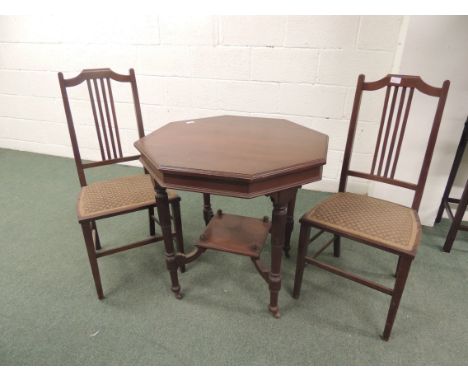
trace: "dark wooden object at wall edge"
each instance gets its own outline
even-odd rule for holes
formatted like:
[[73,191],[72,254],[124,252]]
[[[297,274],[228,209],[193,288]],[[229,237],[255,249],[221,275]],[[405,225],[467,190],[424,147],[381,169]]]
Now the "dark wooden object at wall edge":
[[[435,223],[439,223],[441,221],[444,210],[446,210],[451,223],[443,248],[444,252],[450,252],[459,230],[468,231],[468,224],[462,224],[463,218],[467,208],[468,202],[468,179],[466,180],[463,192],[460,198],[456,198],[450,197],[451,192],[467,146],[468,138],[468,117],[467,117],[462,134],[451,169],[438,212]],[[450,204],[457,204],[457,208],[455,214],[453,213]]]

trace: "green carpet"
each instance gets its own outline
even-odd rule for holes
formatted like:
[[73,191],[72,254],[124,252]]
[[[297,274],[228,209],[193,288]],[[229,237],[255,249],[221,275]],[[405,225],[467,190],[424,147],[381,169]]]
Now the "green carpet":
[[[301,298],[297,301],[291,298],[299,226],[296,222],[292,242],[292,258],[283,261],[283,288],[280,294],[281,320],[273,319],[267,311],[268,288],[247,258],[223,253],[207,252],[198,261],[187,266],[188,271],[180,276],[184,299],[176,301],[169,289],[169,277],[165,267],[162,242],[99,260],[105,296],[103,302],[97,299],[79,225],[76,220],[75,207],[79,185],[73,160],[2,149],[0,153],[0,365],[361,365],[468,364],[468,235],[461,232],[450,255],[440,251],[449,225],[446,220],[435,228],[424,228],[423,241],[411,271],[390,342],[380,341],[390,297],[316,268],[306,268]],[[396,257],[344,239],[341,259],[333,259],[329,251],[322,257],[391,286]],[[111,246],[142,238],[148,233],[146,212],[110,219],[98,224],[103,245]],[[187,250],[203,230],[202,195],[181,192],[183,227]],[[226,212],[260,217],[271,214],[271,202],[265,197],[248,200],[213,197],[213,206]],[[328,194],[301,190],[298,196],[295,219]],[[140,169],[114,165],[104,170],[108,177],[137,173]],[[269,247],[264,252],[267,263]]]

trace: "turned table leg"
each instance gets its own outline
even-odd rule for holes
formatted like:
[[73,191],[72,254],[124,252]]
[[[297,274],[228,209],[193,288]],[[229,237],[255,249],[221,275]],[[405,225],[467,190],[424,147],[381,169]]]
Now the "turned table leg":
[[272,223],[271,232],[271,265],[270,272],[268,276],[268,281],[270,293],[270,299],[269,310],[275,318],[280,318],[280,313],[278,303],[278,295],[281,288],[281,264],[283,252],[283,248],[285,241],[286,225],[288,209],[288,205],[296,196],[297,189],[290,189],[275,193],[270,196],[273,203]]
[[170,274],[171,282],[171,289],[178,299],[182,298],[180,291],[180,287],[178,279],[178,268],[172,235],[170,211],[168,196],[165,188],[155,184],[157,211],[162,232],[166,254],[166,262],[167,268]]
[[294,194],[293,198],[289,201],[287,209],[287,214],[285,231],[285,235],[284,248],[283,246],[285,256],[288,258],[290,257],[289,253],[290,247],[290,241],[294,225],[294,214],[296,198],[296,194]]
[[213,213],[211,205],[210,194],[206,193],[204,193],[203,196],[204,206],[203,211],[203,215],[206,226],[207,225],[213,216]]

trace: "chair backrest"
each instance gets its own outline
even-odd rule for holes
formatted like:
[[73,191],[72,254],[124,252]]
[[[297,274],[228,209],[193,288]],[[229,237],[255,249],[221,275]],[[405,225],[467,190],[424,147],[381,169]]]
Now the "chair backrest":
[[[340,181],[339,192],[346,191],[347,180],[349,176],[362,178],[385,183],[413,190],[414,194],[412,208],[418,210],[420,205],[437,137],[450,83],[447,79],[441,88],[431,86],[424,82],[419,76],[397,75],[390,74],[376,82],[365,82],[365,76],[361,74],[358,78],[347,141],[344,156]],[[417,183],[412,183],[395,179],[395,175],[408,119],[415,89],[425,95],[438,98],[437,106]],[[384,101],[378,134],[372,161],[370,173],[354,171],[350,169],[351,158],[363,91],[375,91],[386,87]]]
[[[68,127],[79,179],[81,186],[86,186],[86,182],[85,169],[88,168],[135,160],[139,159],[139,155],[127,156],[123,156],[121,142],[115,107],[114,98],[111,85],[111,80],[123,83],[129,83],[131,86],[139,138],[144,137],[144,131],[141,111],[134,69],[130,69],[128,75],[119,74],[106,67],[102,69],[89,69],[83,70],[80,74],[73,78],[65,79],[63,73],[58,73],[59,80]],[[70,105],[67,89],[68,88],[77,86],[85,82],[87,85],[100,152],[101,160],[87,163],[83,163],[81,157]]]

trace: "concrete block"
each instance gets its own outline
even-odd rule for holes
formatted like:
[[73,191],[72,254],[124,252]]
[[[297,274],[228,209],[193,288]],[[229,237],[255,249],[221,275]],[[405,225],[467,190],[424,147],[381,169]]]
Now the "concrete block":
[[362,16],[358,41],[358,48],[361,49],[394,51],[396,47],[403,19],[403,16]]
[[202,16],[196,15],[186,16],[180,15],[176,16],[172,15],[161,15],[159,18],[159,24],[161,44],[170,45],[216,45],[216,28],[215,30],[216,20],[214,16]]
[[346,89],[338,87],[295,84],[280,84],[280,103],[279,108],[281,113],[321,117],[338,118],[342,117],[346,94]]
[[191,47],[190,50],[191,75],[195,78],[208,78],[221,79],[244,80],[248,80],[250,75],[250,53],[248,48],[230,47],[224,47],[220,46],[214,47],[203,47]]
[[373,81],[381,78],[391,72],[393,56],[392,52],[368,51],[357,51],[348,50],[344,51],[325,51],[320,53],[320,63],[318,73],[318,82],[324,84],[329,84],[347,86],[354,86],[357,81],[358,74],[365,74],[367,81]]
[[279,46],[283,45],[284,36],[286,24],[286,16],[224,16],[220,17],[219,26],[220,44],[225,45],[254,46]]
[[357,37],[359,18],[358,16],[289,16],[288,19],[286,31],[285,46],[296,47],[325,48],[348,48],[353,47]]
[[267,48],[252,48],[251,79],[262,81],[287,82],[315,83],[318,61],[318,52],[310,49]]

